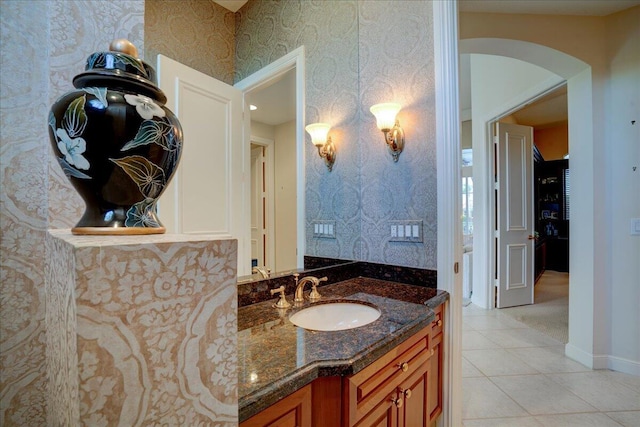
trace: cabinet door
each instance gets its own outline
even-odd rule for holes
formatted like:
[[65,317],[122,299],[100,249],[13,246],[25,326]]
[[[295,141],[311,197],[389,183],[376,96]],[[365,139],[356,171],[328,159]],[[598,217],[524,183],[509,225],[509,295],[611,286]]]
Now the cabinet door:
[[397,393],[394,392],[386,397],[381,403],[368,413],[362,417],[355,427],[398,427],[398,410],[396,405],[394,402]]
[[240,424],[240,427],[306,427],[312,425],[312,400],[311,385],[306,386],[257,414]]
[[421,331],[401,344],[355,375],[345,378],[343,391],[345,402],[346,420],[345,425],[349,426],[358,425],[362,417],[376,409],[381,402],[389,400],[392,393],[396,393],[397,387],[413,374],[417,368],[428,362],[430,355],[429,348],[429,341],[431,326],[428,326]]
[[430,383],[433,382],[430,371],[430,362],[427,362],[421,367],[408,379],[398,388],[398,398],[404,399],[404,403],[399,409],[399,420],[398,425],[405,427],[427,427],[430,420],[430,413],[427,408],[428,406],[428,391]]

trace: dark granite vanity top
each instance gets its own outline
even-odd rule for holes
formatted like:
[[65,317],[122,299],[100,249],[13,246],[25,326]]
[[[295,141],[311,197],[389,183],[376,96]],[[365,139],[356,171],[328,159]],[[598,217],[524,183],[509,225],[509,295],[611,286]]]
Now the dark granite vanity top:
[[[241,422],[321,376],[349,375],[359,371],[429,324],[435,318],[432,309],[448,300],[448,293],[437,289],[366,278],[355,278],[318,288],[322,296],[321,301],[334,300],[364,301],[375,305],[381,312],[380,318],[370,324],[354,329],[339,331],[312,331],[294,326],[288,319],[291,314],[312,304],[307,301],[300,307],[293,307],[284,311],[271,307],[277,298],[239,308],[238,315],[239,418]],[[292,302],[292,296],[288,294],[287,299]]]

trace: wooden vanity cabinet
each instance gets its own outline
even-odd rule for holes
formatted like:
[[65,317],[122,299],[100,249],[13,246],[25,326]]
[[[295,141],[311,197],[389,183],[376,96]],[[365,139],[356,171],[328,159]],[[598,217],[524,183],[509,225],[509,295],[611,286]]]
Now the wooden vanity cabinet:
[[437,315],[432,323],[359,372],[349,377],[321,377],[244,422],[240,427],[333,427],[337,426],[354,427],[433,427],[442,411],[442,371],[443,309],[442,305],[433,310]]
[[[343,387],[345,427],[379,425],[378,421],[386,420],[385,425],[394,426],[399,425],[404,418],[406,397],[404,391],[409,389],[410,401],[414,394],[427,396],[425,388],[428,381],[421,382],[423,390],[419,391],[411,389],[416,387],[415,378],[429,375],[431,354],[430,349],[430,334],[432,326],[428,326],[359,372],[343,380]],[[410,408],[415,406],[412,400]],[[421,423],[414,426],[426,425]],[[425,413],[423,406],[421,413]]]

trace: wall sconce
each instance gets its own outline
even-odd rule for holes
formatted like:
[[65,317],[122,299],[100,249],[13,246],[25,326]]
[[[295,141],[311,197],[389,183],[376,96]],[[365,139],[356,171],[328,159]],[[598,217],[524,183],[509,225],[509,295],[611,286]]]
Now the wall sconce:
[[324,123],[314,123],[305,127],[306,131],[310,134],[313,144],[318,148],[318,153],[324,160],[330,172],[335,161],[336,154],[334,145],[331,139],[328,135],[331,125]]
[[385,141],[393,157],[394,162],[398,162],[398,158],[404,147],[404,132],[396,118],[397,113],[401,110],[401,105],[394,103],[382,103],[374,105],[370,108],[371,113],[376,117],[377,123],[377,127],[384,133]]

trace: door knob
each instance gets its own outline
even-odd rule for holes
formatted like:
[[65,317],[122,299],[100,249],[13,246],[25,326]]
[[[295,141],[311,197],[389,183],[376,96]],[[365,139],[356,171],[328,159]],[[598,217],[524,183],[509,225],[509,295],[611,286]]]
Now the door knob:
[[528,238],[528,240],[534,240],[536,239],[535,235],[529,235]]

